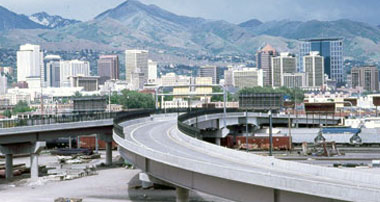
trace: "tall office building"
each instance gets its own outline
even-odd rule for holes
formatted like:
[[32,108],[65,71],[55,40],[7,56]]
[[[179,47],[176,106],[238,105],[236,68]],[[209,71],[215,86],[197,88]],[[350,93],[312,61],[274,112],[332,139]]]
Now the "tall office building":
[[284,73],[283,76],[283,86],[289,88],[301,88],[305,86],[306,85],[305,74],[306,73]]
[[117,55],[103,55],[99,57],[98,64],[98,74],[100,78],[99,80],[99,84],[102,85],[108,80],[118,80],[119,78],[119,59]]
[[199,73],[199,77],[211,77],[212,79],[213,84],[218,84],[219,80],[217,67],[215,66],[202,66],[201,68],[200,66]]
[[153,83],[156,82],[157,78],[157,62],[150,60],[148,60],[148,79],[149,83]]
[[6,94],[7,90],[7,77],[1,73],[0,74],[0,95],[2,95]]
[[279,56],[273,57],[272,58],[272,62],[271,66],[272,70],[271,69],[272,76],[271,74],[272,80],[272,87],[279,87],[284,86],[283,74],[288,73],[296,73],[297,71],[297,61],[295,56],[289,53],[285,52],[283,54],[282,52]]
[[248,87],[252,87],[263,86],[263,71],[262,69],[252,68],[245,68],[241,70],[237,70],[233,71],[234,85],[236,87],[242,89]]
[[45,74],[44,83],[43,87],[60,87],[60,67],[61,57],[57,55],[47,55],[44,59],[45,68],[44,69],[44,76]]
[[324,58],[318,54],[320,53],[316,51],[314,51],[307,54],[309,55],[303,56],[303,64],[305,69],[306,83],[307,81],[306,86],[311,87],[322,87],[324,83],[324,74],[325,76],[324,69],[325,71],[324,64]]
[[138,76],[140,78],[135,78],[141,80],[141,74],[142,72],[143,76],[144,83],[146,83],[148,79],[148,56],[149,52],[145,50],[126,50],[125,52],[126,76],[126,80],[130,83],[132,82],[133,76],[134,75]]
[[343,72],[343,38],[321,38],[319,39],[314,39],[302,40],[300,44],[299,51],[300,49],[299,58],[299,65],[300,71],[306,71],[303,62],[303,57],[309,54],[310,52],[315,51],[319,52],[320,56],[324,57],[324,73],[328,75],[329,78],[340,83],[344,81]]
[[233,68],[229,68],[229,69],[224,71],[224,86],[228,87],[232,87],[234,85],[233,78]]
[[70,81],[69,77],[72,76],[90,76],[90,65],[88,61],[72,60],[68,61],[61,61],[60,64],[60,79],[61,87],[70,87]]
[[271,45],[267,44],[266,46],[259,50],[256,54],[256,60],[257,68],[261,69],[263,70],[264,78],[264,86],[272,86],[272,66],[271,68],[272,63],[271,61],[272,57],[277,56],[277,52],[276,51]]
[[26,44],[20,46],[20,50],[18,51],[17,52],[17,78],[18,82],[26,81],[27,76],[28,77],[39,77],[44,78],[43,69],[44,68],[43,61],[43,53],[40,49],[39,45]]
[[379,91],[379,71],[376,66],[372,66],[370,67],[353,67],[351,70],[351,76],[352,88],[361,87],[365,90],[370,92]]

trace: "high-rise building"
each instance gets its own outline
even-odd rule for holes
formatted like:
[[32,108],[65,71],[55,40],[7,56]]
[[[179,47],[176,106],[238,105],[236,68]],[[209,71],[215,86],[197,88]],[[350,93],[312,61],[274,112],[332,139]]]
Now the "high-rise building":
[[324,73],[328,75],[329,78],[336,81],[340,83],[344,81],[343,72],[343,38],[322,38],[318,39],[314,39],[302,40],[300,44],[299,51],[300,49],[299,58],[299,65],[300,71],[306,71],[303,62],[303,57],[309,54],[310,52],[315,51],[319,52],[320,56],[324,57]]
[[271,66],[272,70],[271,69],[272,76],[271,74],[272,80],[272,87],[279,87],[284,86],[283,75],[286,73],[296,73],[297,71],[297,61],[295,56],[289,53],[285,52],[283,54],[282,52],[279,56],[273,57],[272,58],[272,62]]
[[0,95],[2,95],[6,94],[7,90],[7,77],[1,73],[0,74]]
[[271,61],[272,57],[277,56],[277,52],[276,51],[271,45],[267,44],[266,46],[259,50],[256,54],[256,60],[257,68],[263,70],[264,78],[264,86],[272,86],[272,66],[271,68],[272,63]]
[[155,83],[157,79],[157,62],[150,60],[148,60],[148,79],[149,83]]
[[119,78],[119,59],[117,55],[103,55],[99,57],[98,64],[98,74],[100,78],[99,80],[99,84],[102,85],[108,80],[118,80]]
[[369,67],[353,67],[351,70],[351,76],[352,88],[361,87],[365,90],[370,92],[379,91],[379,71],[376,66],[371,66]]
[[305,74],[306,73],[284,73],[283,76],[283,86],[290,88],[301,88],[305,86],[306,85]]
[[143,73],[144,83],[146,83],[148,79],[148,72],[149,74],[148,67],[148,56],[149,52],[145,50],[126,50],[125,52],[126,76],[126,80],[131,83],[133,78],[133,75],[139,75],[138,77],[142,76],[138,73]]
[[57,55],[47,55],[44,59],[45,68],[44,69],[44,73],[45,77],[44,80],[45,85],[42,86],[47,87],[60,87],[60,67],[61,57]]
[[232,87],[234,85],[233,78],[233,70],[234,69],[230,68],[229,69],[224,71],[224,86],[228,87]]
[[324,64],[324,58],[318,54],[320,53],[316,51],[314,51],[307,54],[309,55],[303,56],[303,64],[305,69],[306,83],[307,81],[306,86],[311,87],[322,87],[324,84],[324,69],[325,71]]
[[234,82],[234,86],[241,89],[248,87],[252,87],[263,86],[263,71],[262,69],[252,68],[245,68],[241,70],[237,70],[233,71]]
[[218,71],[216,66],[202,66],[199,70],[199,77],[211,77],[212,79],[213,84],[218,84],[219,80],[218,75]]
[[60,79],[61,87],[68,87],[70,86],[70,82],[69,77],[72,76],[90,76],[90,63],[87,61],[73,60],[69,60],[71,61],[61,61],[60,64]]
[[25,81],[27,77],[39,77],[44,78],[43,69],[44,68],[43,61],[43,53],[40,49],[39,45],[26,44],[20,46],[20,50],[18,51],[17,52],[17,78],[18,82]]

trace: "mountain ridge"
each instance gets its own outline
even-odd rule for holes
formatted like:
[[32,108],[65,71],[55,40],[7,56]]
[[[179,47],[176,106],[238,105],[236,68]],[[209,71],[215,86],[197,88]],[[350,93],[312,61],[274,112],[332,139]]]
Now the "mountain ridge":
[[71,19],[67,19],[57,15],[49,15],[48,13],[44,12],[39,12],[29,16],[29,19],[35,22],[51,29],[64,27],[73,24],[79,23],[82,21]]

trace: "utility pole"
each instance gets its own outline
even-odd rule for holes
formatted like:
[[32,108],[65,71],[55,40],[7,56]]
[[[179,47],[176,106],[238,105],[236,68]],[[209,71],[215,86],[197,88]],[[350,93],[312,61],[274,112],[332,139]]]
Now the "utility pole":
[[270,109],[268,113],[269,115],[269,141],[270,143],[269,147],[270,145],[269,150],[269,156],[272,156],[273,154],[272,155],[273,151],[273,145],[272,130],[272,110]]
[[248,124],[248,108],[246,108],[246,151],[249,152],[248,143],[248,135],[249,131]]

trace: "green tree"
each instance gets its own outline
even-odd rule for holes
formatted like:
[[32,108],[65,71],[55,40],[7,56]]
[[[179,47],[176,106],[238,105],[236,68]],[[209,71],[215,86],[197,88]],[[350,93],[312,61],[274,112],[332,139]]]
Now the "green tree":
[[146,109],[155,108],[155,101],[152,95],[141,93],[140,93],[136,91],[123,90],[120,95],[116,95],[114,94],[111,98],[111,102],[115,102],[117,104],[121,104],[126,109]]
[[12,111],[12,115],[13,113],[14,115],[20,113],[31,112],[33,109],[29,107],[27,102],[23,101],[19,101],[14,107]]
[[4,111],[3,114],[5,117],[10,118],[11,118],[12,114],[12,112],[8,109]]

